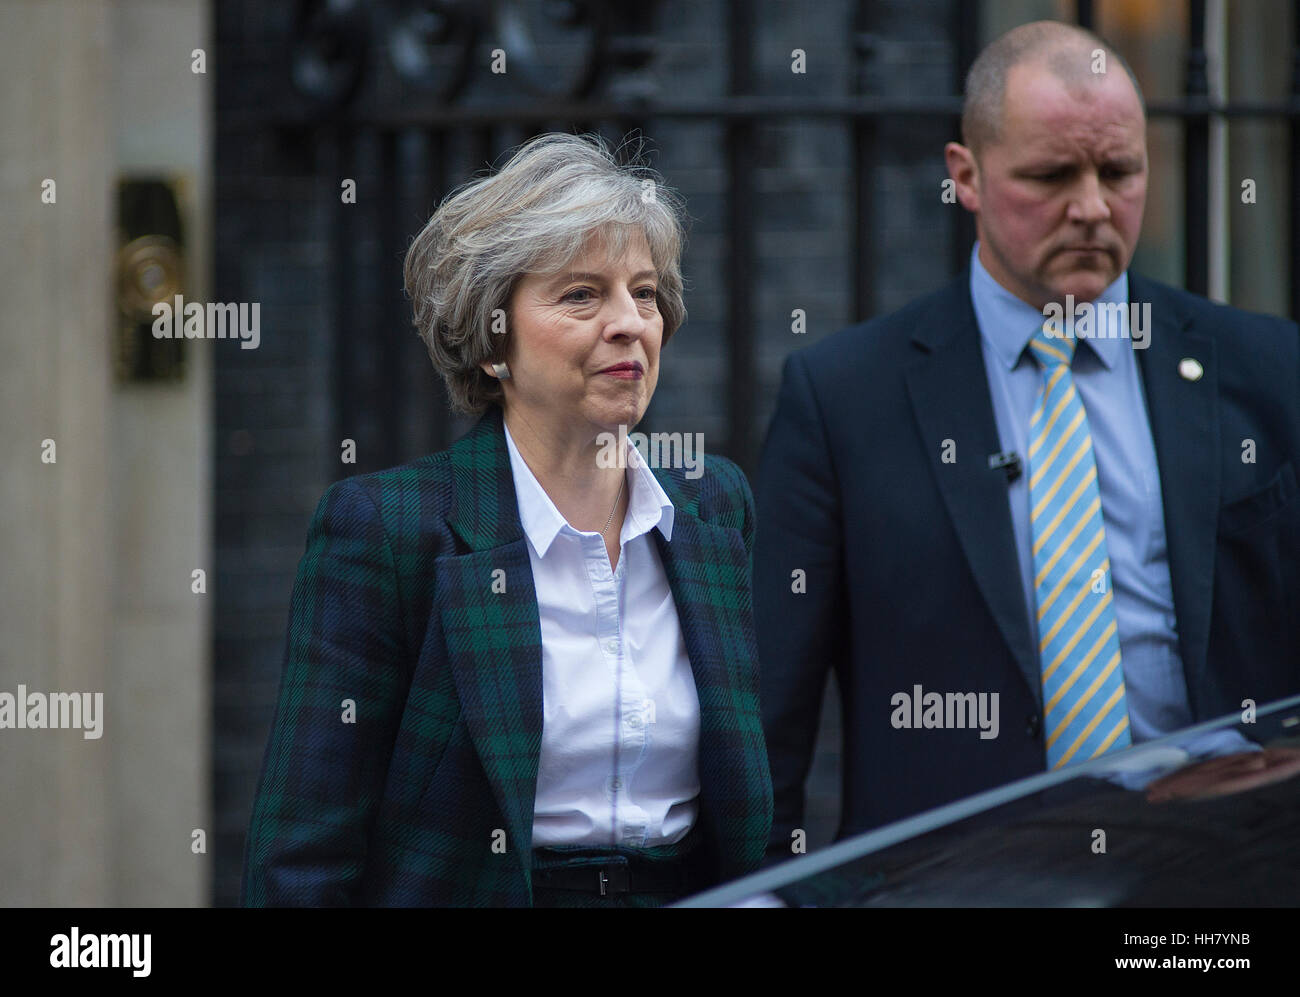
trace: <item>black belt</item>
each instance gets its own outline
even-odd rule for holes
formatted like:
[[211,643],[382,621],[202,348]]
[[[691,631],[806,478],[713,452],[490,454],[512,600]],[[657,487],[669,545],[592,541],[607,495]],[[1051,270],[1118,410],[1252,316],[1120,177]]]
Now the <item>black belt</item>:
[[538,870],[533,873],[534,886],[542,888],[572,890],[606,896],[630,893],[654,893],[658,892],[681,893],[690,891],[690,877],[679,862],[670,862],[662,869],[640,864],[633,868],[626,864],[611,862],[603,865],[575,866]]
[[603,864],[576,865],[534,870],[532,876],[534,887],[577,891],[604,896],[632,893],[691,893],[692,884],[688,864],[682,858],[659,863],[637,860],[630,863],[614,861]]

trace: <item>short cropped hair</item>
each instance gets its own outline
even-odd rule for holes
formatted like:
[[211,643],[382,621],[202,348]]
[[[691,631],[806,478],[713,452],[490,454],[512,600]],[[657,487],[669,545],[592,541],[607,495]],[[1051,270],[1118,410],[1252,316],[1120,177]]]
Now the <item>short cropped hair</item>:
[[1081,27],[1060,22],[1040,21],[1018,26],[996,39],[981,51],[967,74],[961,124],[963,143],[977,155],[986,145],[996,142],[1000,131],[1008,76],[1013,67],[1040,57],[1051,72],[1069,85],[1080,84],[1091,75],[1091,52],[1099,48],[1121,66],[1130,79],[1145,114],[1145,102],[1135,74],[1126,60],[1108,43],[1098,35]]
[[686,235],[686,214],[681,200],[645,162],[642,142],[630,139],[614,151],[601,136],[546,133],[523,143],[499,171],[471,180],[448,195],[409,247],[405,262],[405,287],[413,307],[413,322],[446,386],[453,409],[473,414],[504,401],[500,382],[482,371],[480,364],[504,360],[511,331],[498,320],[508,309],[516,284],[525,275],[559,273],[576,259],[592,236],[616,259],[623,255],[636,232],[644,233],[658,278],[657,305],[664,322],[664,344],[686,319],[680,261]]

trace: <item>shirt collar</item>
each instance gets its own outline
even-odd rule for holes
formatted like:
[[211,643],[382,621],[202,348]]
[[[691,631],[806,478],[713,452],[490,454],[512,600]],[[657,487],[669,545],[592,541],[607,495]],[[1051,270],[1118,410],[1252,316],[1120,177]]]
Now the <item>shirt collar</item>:
[[[1044,322],[1044,314],[1020,299],[997,282],[982,265],[978,255],[980,245],[978,240],[972,249],[970,271],[970,293],[981,333],[1003,365],[1009,370],[1013,369],[1026,349],[1030,340]],[[1107,369],[1112,369],[1121,359],[1123,350],[1129,347],[1128,308],[1119,308],[1121,336],[1083,338],[1078,341],[1090,348]],[[1128,304],[1128,279],[1126,270],[1094,300],[1099,303]]]
[[[563,531],[579,535],[564,518],[540,484],[520,453],[503,419],[502,424],[508,447],[522,527],[538,557],[544,557],[558,534]],[[671,540],[675,509],[671,501],[640,454],[630,441],[626,440],[626,462],[630,492],[628,507],[619,541],[624,543],[657,527],[666,540]]]

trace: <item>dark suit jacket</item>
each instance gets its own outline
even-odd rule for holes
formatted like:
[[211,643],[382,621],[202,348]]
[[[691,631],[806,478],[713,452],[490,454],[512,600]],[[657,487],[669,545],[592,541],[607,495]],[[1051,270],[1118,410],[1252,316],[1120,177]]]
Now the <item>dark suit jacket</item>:
[[[247,905],[527,905],[531,903],[531,833],[543,720],[540,622],[526,539],[519,516],[500,410],[495,407],[450,449],[388,471],[345,479],[331,486],[318,505],[294,588],[282,684],[247,841],[243,891]],[[719,882],[757,867],[771,826],[771,788],[759,711],[749,572],[754,520],[750,487],[735,464],[708,455],[702,477],[691,480],[680,469],[654,472],[675,506],[672,542],[653,532],[674,600],[700,698],[699,765],[702,846]],[[341,723],[343,700],[355,701],[355,723]],[[505,593],[494,592],[494,581],[504,578]]]
[[[1004,471],[989,470],[986,457],[1001,450],[966,273],[950,285],[889,316],[848,328],[788,358],[759,473],[754,599],[762,667],[762,702],[776,804],[771,854],[789,856],[792,829],[802,825],[803,793],[828,669],[837,676],[844,712],[842,836],[851,835],[1045,768],[1039,664],[1020,578]],[[1153,324],[1148,349],[1137,351],[1159,467],[1180,647],[1191,707],[1197,721],[1300,691],[1300,512],[1295,471],[1300,465],[1300,340],[1295,323],[1222,306],[1130,273],[1130,300],[1151,303]],[[918,685],[926,692],[998,692],[1001,735],[982,741],[975,730],[894,729],[890,696]],[[1203,364],[1203,378],[1189,381],[1177,370],[1186,356]],[[806,571],[806,594],[792,592],[792,571]],[[945,439],[956,442],[956,463],[941,461]],[[1255,442],[1255,463],[1243,463],[1243,440]]]

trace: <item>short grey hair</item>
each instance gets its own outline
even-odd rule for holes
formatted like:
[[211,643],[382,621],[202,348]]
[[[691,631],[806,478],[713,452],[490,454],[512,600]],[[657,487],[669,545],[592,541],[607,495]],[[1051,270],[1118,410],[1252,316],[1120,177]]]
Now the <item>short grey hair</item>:
[[471,180],[448,195],[409,247],[405,262],[405,288],[413,307],[413,322],[446,386],[453,408],[473,414],[504,401],[500,383],[482,370],[480,364],[504,360],[510,335],[507,322],[504,335],[494,333],[494,319],[507,311],[516,285],[523,275],[558,273],[578,257],[590,237],[617,259],[625,253],[630,240],[638,231],[645,236],[658,278],[657,304],[664,323],[664,344],[686,319],[680,259],[685,240],[687,216],[681,200],[646,163],[640,139],[627,140],[615,151],[601,136],[546,133],[523,143],[498,172]]
[[1050,71],[1068,85],[1079,85],[1091,76],[1090,57],[1091,50],[1100,49],[1121,66],[1130,79],[1145,115],[1145,102],[1135,74],[1126,60],[1106,41],[1091,31],[1064,22],[1038,21],[1018,26],[997,38],[980,52],[967,74],[961,124],[963,143],[977,155],[986,145],[996,142],[1000,130],[1008,75],[1014,66],[1040,58]]

